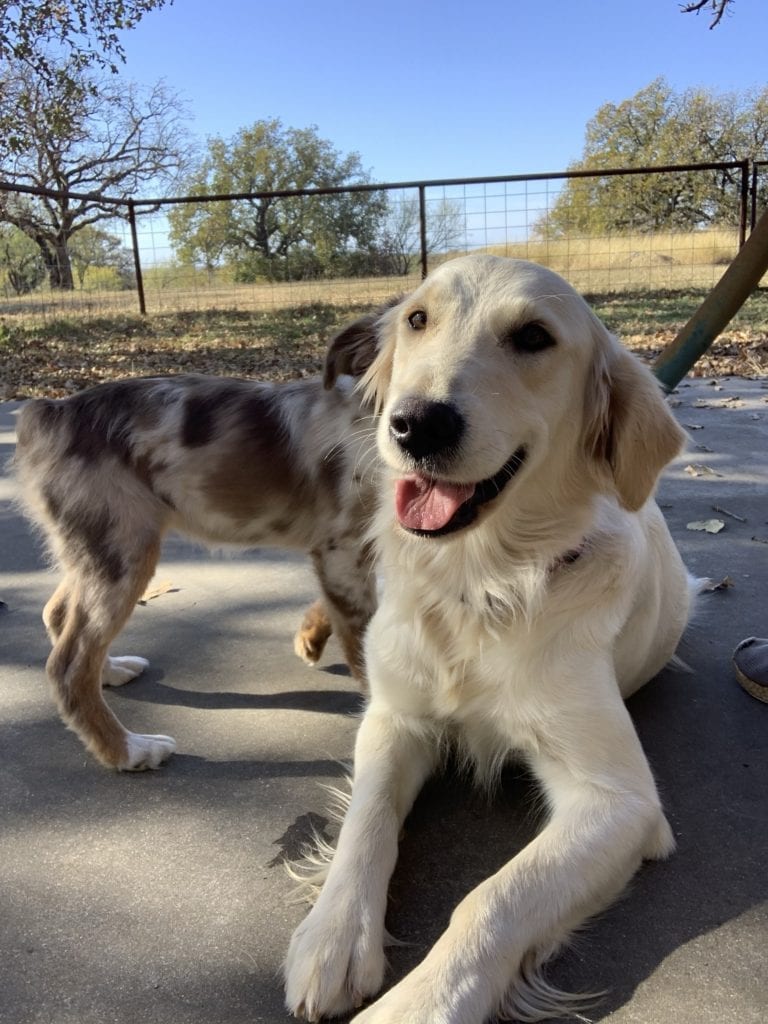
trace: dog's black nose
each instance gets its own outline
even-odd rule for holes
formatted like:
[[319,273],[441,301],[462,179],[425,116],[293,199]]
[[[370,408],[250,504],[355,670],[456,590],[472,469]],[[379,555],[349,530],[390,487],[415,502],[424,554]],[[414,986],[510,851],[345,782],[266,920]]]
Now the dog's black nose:
[[460,413],[448,403],[413,397],[408,397],[400,401],[390,415],[390,435],[397,445],[415,459],[421,460],[442,454],[458,446],[464,431],[464,421]]

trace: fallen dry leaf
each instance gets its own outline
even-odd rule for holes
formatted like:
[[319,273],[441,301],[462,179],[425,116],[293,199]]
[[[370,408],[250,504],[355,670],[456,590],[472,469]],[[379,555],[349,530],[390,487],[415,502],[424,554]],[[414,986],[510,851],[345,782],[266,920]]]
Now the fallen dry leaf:
[[695,477],[708,476],[722,477],[722,474],[709,467],[702,464],[690,464],[685,467],[685,472]]
[[150,600],[171,592],[177,592],[178,588],[175,588],[171,581],[164,580],[150,585],[145,591],[138,603],[144,605]]
[[722,520],[716,519],[711,519],[703,521],[695,521],[687,524],[686,529],[694,531],[702,531],[714,534],[718,533],[725,528],[725,524]]
[[701,588],[701,592],[712,592],[726,590],[736,586],[730,577],[726,576],[720,582],[716,583],[708,578]]

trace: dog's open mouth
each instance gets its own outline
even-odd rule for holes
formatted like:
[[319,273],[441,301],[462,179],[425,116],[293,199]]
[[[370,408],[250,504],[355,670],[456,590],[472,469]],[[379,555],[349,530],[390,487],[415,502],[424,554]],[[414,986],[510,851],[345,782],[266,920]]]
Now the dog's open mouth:
[[395,500],[397,518],[401,526],[410,532],[422,536],[439,537],[467,527],[476,519],[480,507],[497,497],[523,464],[526,452],[522,445],[494,476],[477,483],[457,484],[418,474],[411,474],[396,481]]

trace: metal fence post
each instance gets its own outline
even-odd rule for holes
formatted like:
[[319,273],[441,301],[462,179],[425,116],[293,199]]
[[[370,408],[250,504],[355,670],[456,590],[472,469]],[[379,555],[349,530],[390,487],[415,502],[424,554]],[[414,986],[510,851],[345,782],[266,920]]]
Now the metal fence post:
[[133,199],[127,200],[128,212],[128,216],[131,232],[133,254],[140,313],[142,315],[146,315],[146,306],[141,263],[139,249],[136,223],[135,204]]
[[759,188],[760,186],[759,175],[768,169],[768,161],[754,161],[752,165],[751,186],[750,230],[754,229],[758,217],[759,195]]
[[747,234],[749,198],[750,174],[749,160],[745,159],[741,164],[740,210],[739,227],[739,249],[743,246],[746,240]]
[[427,239],[426,216],[425,186],[421,183],[418,187],[419,203],[420,246],[421,270],[422,279],[426,278],[428,271],[428,256]]

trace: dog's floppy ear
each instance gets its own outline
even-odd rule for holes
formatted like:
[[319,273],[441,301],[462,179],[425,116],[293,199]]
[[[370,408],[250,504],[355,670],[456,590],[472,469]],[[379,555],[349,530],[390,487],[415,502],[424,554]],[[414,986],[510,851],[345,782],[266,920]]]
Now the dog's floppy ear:
[[610,350],[598,357],[588,389],[588,398],[591,417],[587,427],[586,440],[589,453],[610,470],[619,499],[624,507],[631,511],[637,511],[653,493],[658,477],[665,465],[681,451],[685,440],[685,433],[676,422],[665,401],[659,384],[650,371],[635,357],[611,338]]
[[333,338],[325,358],[323,381],[325,389],[330,389],[341,374],[348,374],[357,378],[361,377],[369,367],[376,356],[377,342],[376,323],[379,317],[375,312],[361,318],[346,327]]
[[389,299],[383,306],[351,323],[336,335],[332,340],[325,358],[323,381],[325,389],[330,389],[340,375],[347,374],[357,378],[362,377],[373,363],[379,348],[379,336],[377,328],[380,319],[386,311],[399,303],[400,296]]

